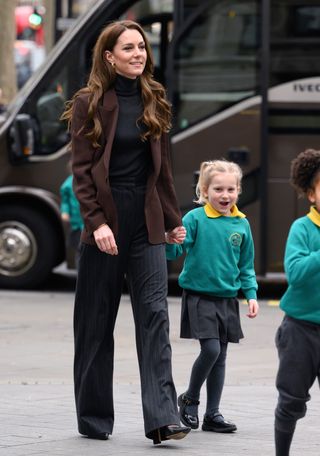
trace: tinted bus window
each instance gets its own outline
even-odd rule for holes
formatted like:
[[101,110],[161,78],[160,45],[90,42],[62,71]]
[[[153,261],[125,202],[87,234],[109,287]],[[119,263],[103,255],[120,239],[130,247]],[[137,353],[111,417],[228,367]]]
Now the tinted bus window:
[[272,86],[290,81],[309,77],[318,76],[320,72],[319,48],[320,42],[320,6],[315,6],[315,1],[307,1],[299,3],[308,3],[303,5],[298,5],[288,1],[274,0],[272,3],[272,10],[270,38],[271,52],[270,85]]
[[65,102],[71,98],[79,82],[75,77],[75,73],[79,70],[76,50],[73,45],[65,55],[63,59],[59,60],[49,71],[28,99],[23,110],[34,119],[36,138],[35,154],[40,155],[50,154],[56,151],[67,143],[69,139],[65,124],[59,120],[65,108]]
[[176,76],[176,85],[173,91],[174,103],[177,108],[177,129],[183,129],[244,99],[253,96],[259,92],[259,57],[257,51],[259,44],[259,17],[258,2],[252,1],[237,2],[230,0],[220,0],[209,4],[187,29],[175,50],[174,61],[174,72]]

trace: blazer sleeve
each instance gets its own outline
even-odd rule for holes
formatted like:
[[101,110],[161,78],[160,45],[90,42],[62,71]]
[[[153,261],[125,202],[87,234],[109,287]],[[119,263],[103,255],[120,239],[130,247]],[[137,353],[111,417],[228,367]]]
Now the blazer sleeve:
[[107,222],[102,209],[96,198],[97,190],[94,182],[92,178],[91,171],[95,150],[90,141],[85,135],[86,131],[85,124],[87,118],[88,106],[88,101],[80,96],[75,99],[71,124],[71,144],[72,160],[73,182],[73,188],[80,205],[80,208],[86,229],[89,233],[93,233],[99,226]]
[[161,138],[161,167],[156,186],[160,200],[164,216],[165,229],[169,230],[182,225],[181,216],[174,186],[169,153],[169,139],[168,134],[164,133]]

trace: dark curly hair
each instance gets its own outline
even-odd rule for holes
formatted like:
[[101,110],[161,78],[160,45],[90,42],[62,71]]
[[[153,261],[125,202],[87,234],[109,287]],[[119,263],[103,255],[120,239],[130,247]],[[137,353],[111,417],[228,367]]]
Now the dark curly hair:
[[291,184],[293,185],[300,195],[307,195],[309,191],[313,189],[318,179],[320,179],[320,150],[308,149],[299,154],[291,163]]

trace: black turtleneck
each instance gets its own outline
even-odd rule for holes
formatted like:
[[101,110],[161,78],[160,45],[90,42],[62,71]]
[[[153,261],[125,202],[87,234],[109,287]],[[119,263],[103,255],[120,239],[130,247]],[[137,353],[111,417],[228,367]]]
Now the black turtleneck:
[[151,164],[151,158],[149,141],[142,141],[140,136],[143,126],[140,122],[137,126],[137,119],[142,115],[143,109],[139,79],[130,79],[120,75],[116,75],[115,88],[119,106],[119,115],[111,154],[109,170],[110,181],[117,181],[117,180],[140,183],[146,183],[148,171]]

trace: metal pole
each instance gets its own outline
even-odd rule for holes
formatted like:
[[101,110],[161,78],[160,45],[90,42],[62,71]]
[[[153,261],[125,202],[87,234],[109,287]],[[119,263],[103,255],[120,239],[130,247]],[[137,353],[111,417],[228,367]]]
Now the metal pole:
[[262,0],[261,18],[262,22],[261,76],[261,94],[262,98],[261,113],[261,143],[260,147],[261,153],[261,168],[260,191],[260,274],[265,275],[267,271],[268,233],[268,228],[267,219],[269,206],[268,208],[268,143],[269,138],[268,119],[268,94],[269,82],[270,60],[270,0]]
[[174,0],[174,16],[173,14],[174,22],[174,29],[175,31],[179,30],[180,27],[183,21],[184,15],[184,0]]
[[73,2],[73,0],[68,0],[67,15],[68,18],[72,18]]
[[174,0],[174,4],[173,19],[174,22],[173,37],[169,50],[167,58],[167,68],[165,77],[169,100],[173,103],[173,96],[174,92],[173,83],[174,61],[174,53],[175,37],[179,35],[179,30],[183,20],[184,6],[184,0]]
[[61,32],[57,29],[57,21],[62,15],[62,9],[61,0],[56,0],[55,17],[55,43],[58,41],[61,36]]

